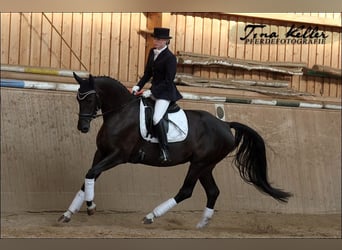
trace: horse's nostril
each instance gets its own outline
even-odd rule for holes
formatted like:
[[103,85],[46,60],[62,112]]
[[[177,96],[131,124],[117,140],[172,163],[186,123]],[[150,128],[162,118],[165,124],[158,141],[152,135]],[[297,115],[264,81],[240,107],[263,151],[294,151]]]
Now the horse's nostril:
[[83,133],[87,133],[89,131],[89,127],[87,126],[83,126],[79,125],[78,127],[77,125],[77,129]]
[[84,126],[81,130],[82,133],[87,133],[89,130],[89,128],[85,127]]
[[78,122],[77,129],[83,133],[87,133],[89,131],[90,125],[89,127],[89,122],[84,120],[79,120]]

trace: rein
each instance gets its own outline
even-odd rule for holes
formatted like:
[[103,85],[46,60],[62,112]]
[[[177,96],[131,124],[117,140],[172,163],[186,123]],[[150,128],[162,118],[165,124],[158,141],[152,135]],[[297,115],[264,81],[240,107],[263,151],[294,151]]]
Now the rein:
[[[101,116],[103,116],[109,113],[110,113],[121,110],[122,109],[128,105],[140,99],[141,98],[134,98],[134,99],[114,109],[112,109],[103,113],[99,114],[97,114],[97,112],[100,108],[101,110],[101,105],[98,105],[96,109],[95,113],[91,114],[79,114],[79,117],[82,118],[95,119]],[[78,92],[77,95],[77,99],[80,100],[84,100],[87,96],[91,94],[95,94],[98,103],[101,103],[98,96],[96,91],[94,90],[90,90],[90,91],[83,93]]]
[[126,103],[123,105],[119,106],[119,107],[105,112],[100,114],[95,114],[94,119],[98,117],[106,115],[106,114],[121,110],[122,109],[130,104],[135,102],[136,101],[140,99],[138,98],[136,98],[132,100],[131,101]]

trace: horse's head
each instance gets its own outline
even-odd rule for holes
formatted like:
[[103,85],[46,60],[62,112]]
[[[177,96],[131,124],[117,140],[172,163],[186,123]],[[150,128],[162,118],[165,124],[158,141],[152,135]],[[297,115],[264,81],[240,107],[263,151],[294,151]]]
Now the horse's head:
[[94,83],[94,79],[91,74],[88,78],[80,78],[77,74],[73,73],[74,77],[81,87],[78,89],[77,98],[79,105],[79,116],[77,129],[83,133],[87,133],[89,131],[90,125],[91,120],[96,117],[97,112],[100,107],[98,98],[95,90]]

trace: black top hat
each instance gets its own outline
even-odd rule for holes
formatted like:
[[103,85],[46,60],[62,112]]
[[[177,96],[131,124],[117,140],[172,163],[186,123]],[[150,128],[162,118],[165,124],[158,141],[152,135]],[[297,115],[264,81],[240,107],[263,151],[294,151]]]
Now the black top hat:
[[169,31],[171,31],[167,28],[154,28],[154,31],[152,35],[151,33],[151,36],[156,38],[163,39],[170,39],[173,37],[169,36]]

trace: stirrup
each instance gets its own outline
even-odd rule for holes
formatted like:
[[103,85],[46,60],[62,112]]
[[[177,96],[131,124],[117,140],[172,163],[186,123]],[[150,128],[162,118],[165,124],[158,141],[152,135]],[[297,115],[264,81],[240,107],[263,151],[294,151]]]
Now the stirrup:
[[159,158],[162,163],[170,162],[169,155],[167,151],[163,149],[161,149],[161,151],[160,158]]

